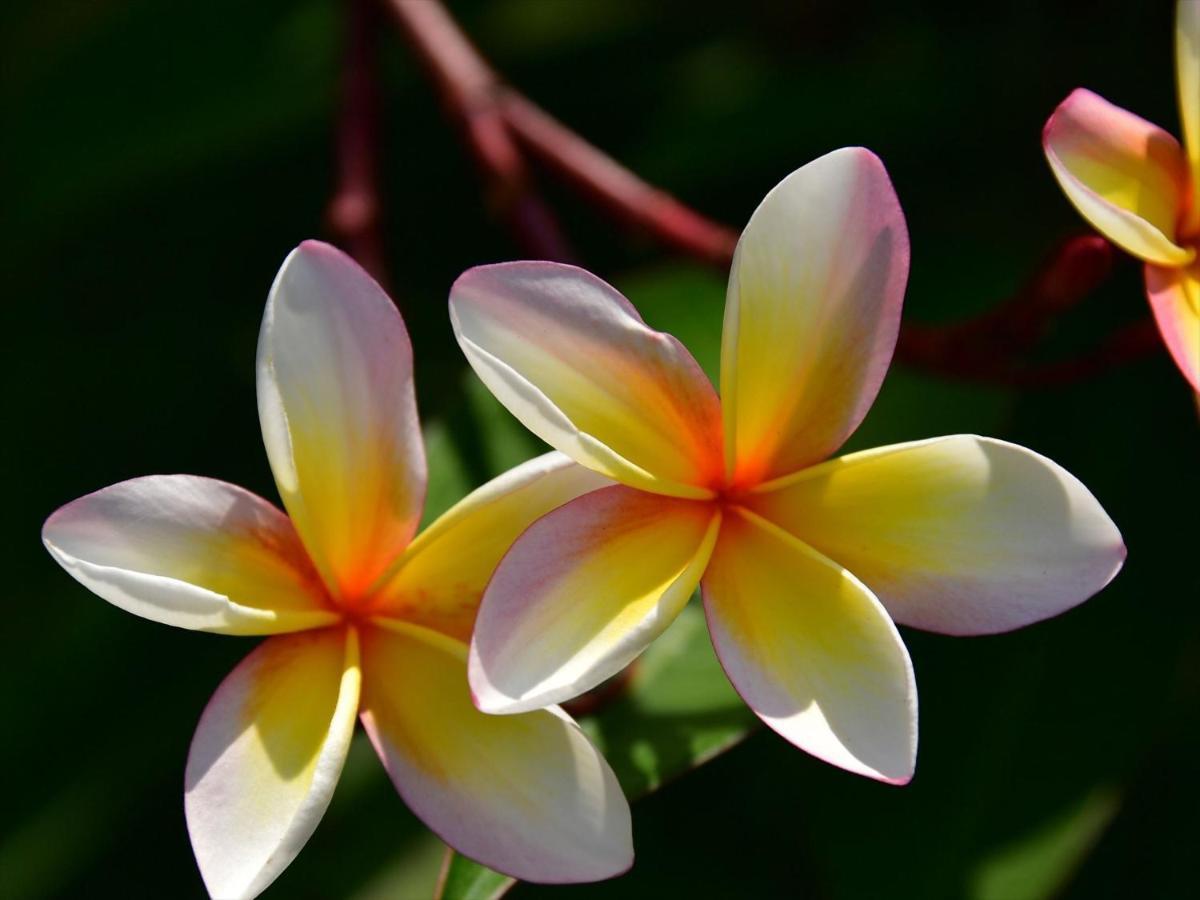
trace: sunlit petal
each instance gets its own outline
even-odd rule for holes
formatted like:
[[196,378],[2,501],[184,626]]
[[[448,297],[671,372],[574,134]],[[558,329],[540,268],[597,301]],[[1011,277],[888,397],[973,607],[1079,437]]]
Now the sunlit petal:
[[776,527],[743,511],[728,514],[701,587],[715,651],[735,688],[763,721],[790,741],[818,758],[853,772],[893,783],[906,783],[914,771],[917,737],[916,690],[909,656],[889,616],[868,589],[851,574]]
[[619,485],[588,493],[540,519],[521,536],[501,562],[484,596],[471,647],[470,678],[477,705],[488,712],[515,712],[533,709],[576,696],[622,669],[671,623],[693,593],[709,556],[719,525],[719,515],[711,504],[660,497]]
[[771,191],[756,210],[741,237],[731,271],[725,314],[721,369],[727,458],[737,484],[783,475],[823,459],[836,450],[861,421],[879,389],[895,346],[910,251],[904,218],[884,167],[875,155],[858,147],[829,153],[792,173]]
[[621,482],[667,495],[702,497],[721,473],[720,413],[715,391],[688,351],[671,336],[649,329],[621,293],[588,272],[571,266],[538,262],[520,262],[473,268],[458,279],[450,293],[451,320],[462,349],[478,375],[503,404],[535,434],[580,463]]
[[336,628],[268,639],[246,658],[221,684],[202,716],[193,739],[186,770],[185,808],[193,849],[209,894],[218,900],[256,897],[284,870],[308,840],[326,810],[345,761],[358,709],[360,682],[357,641],[354,632]]
[[413,390],[411,349],[402,319],[387,295],[354,261],[333,247],[310,240],[294,250],[283,264],[271,290],[259,338],[258,359],[259,412],[267,451],[281,496],[309,552],[334,592],[351,596],[372,583],[412,538],[423,505],[426,471]]
[[321,585],[288,518],[270,503],[234,485],[212,479],[183,475],[143,477],[113,485],[69,503],[50,516],[43,527],[43,540],[50,553],[72,576],[102,598],[127,611],[158,622],[191,629],[234,634],[265,634],[300,630],[334,622],[336,616],[323,602]]
[[1165,342],[1175,362],[1195,391],[1200,392],[1200,262],[1187,268],[1171,268],[1147,265],[1145,273],[1147,292],[1156,321]]
[[633,863],[629,807],[609,766],[574,723],[556,707],[514,716],[488,716],[473,707],[466,682],[466,646],[454,640],[402,622],[389,630],[369,629],[363,633],[364,679],[363,723],[395,786],[411,809],[450,846],[483,864],[523,880],[556,883],[598,880],[621,873]]
[[412,621],[469,642],[479,602],[496,565],[518,536],[535,520],[578,496],[612,484],[610,480],[579,465],[561,453],[551,452],[518,466],[472,492],[421,533],[398,562],[397,571],[381,590],[380,604],[372,610],[377,614]]
[[1061,613],[1095,594],[1115,576],[1126,554],[1120,534],[1098,502],[1077,479],[1051,461],[1024,448],[989,438],[954,436],[880,448],[839,458],[785,480],[779,488],[748,500],[756,511],[855,574],[873,591],[897,622],[953,635],[1006,631]]
[[1077,209],[1102,234],[1132,254],[1147,261],[1170,265],[1187,264],[1195,253],[1176,244],[1176,229],[1187,195],[1188,175],[1185,157],[1174,137],[1156,126],[1086,90],[1078,89],[1059,105],[1046,124],[1043,134],[1044,151],[1060,186]]

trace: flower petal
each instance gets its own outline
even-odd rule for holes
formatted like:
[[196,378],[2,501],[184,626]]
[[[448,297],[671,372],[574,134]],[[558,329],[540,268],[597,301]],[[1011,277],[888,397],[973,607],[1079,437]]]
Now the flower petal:
[[1186,161],[1176,139],[1162,129],[1084,89],[1076,89],[1052,114],[1043,131],[1043,148],[1060,187],[1083,216],[1105,236],[1142,260],[1168,265],[1187,264],[1195,253],[1175,243],[1177,223],[1185,201],[1188,181]]
[[141,477],[110,486],[65,505],[46,520],[42,538],[49,552],[73,577],[102,598],[131,613],[157,622],[196,630],[234,634],[267,634],[307,629],[336,621],[336,614],[323,604],[321,585],[288,518],[268,502],[240,487],[212,479],[183,475]]
[[594,275],[576,267],[544,262],[518,262],[473,268],[456,280],[450,295],[451,320],[459,343],[476,373],[503,404],[535,434],[580,463],[623,483],[664,494],[691,497],[710,496],[709,486],[721,475],[720,413],[716,392],[687,350],[671,336],[649,329],[621,294]]
[[357,639],[352,629],[329,629],[268,639],[239,664],[221,684],[202,716],[193,739],[186,769],[185,811],[193,849],[208,891],[214,899],[256,897],[289,865],[312,834],[327,807],[346,758],[358,709],[360,682]]
[[411,348],[402,318],[386,294],[353,260],[331,246],[308,240],[290,254],[279,271],[269,297],[260,334],[258,352],[259,410],[264,439],[279,491],[301,537],[332,591],[350,597],[369,586],[404,548],[414,534],[423,504],[426,470],[413,389]]
[[465,642],[469,641],[480,600],[497,563],[520,534],[536,519],[580,495],[613,484],[610,480],[577,464],[561,453],[550,452],[518,466],[470,493],[421,533],[397,563],[397,570],[381,590],[381,605],[372,611],[377,615],[399,618],[431,628]]
[[1158,327],[1174,360],[1195,391],[1200,392],[1200,262],[1186,268],[1163,267],[1147,264],[1145,271],[1147,292]]
[[673,621],[693,593],[709,557],[719,525],[719,513],[712,504],[660,497],[620,485],[583,495],[536,521],[516,542],[498,566],[482,601],[471,646],[470,679],[477,706],[490,713],[523,712],[576,696],[621,670]]
[[917,734],[916,690],[910,658],[890,618],[871,592],[851,574],[775,526],[741,509],[727,516],[701,588],[714,648],[731,682],[755,713],[785,738],[816,757],[855,773],[901,785],[910,779],[915,765]]
[[1060,613],[1094,595],[1116,575],[1126,554],[1119,532],[1098,502],[1078,480],[1051,461],[1024,448],[998,440],[962,435],[890,446],[842,457],[799,474],[749,501],[754,510],[851,571],[870,587],[898,623],[949,634],[980,634],[1011,630]]
[[1200,233],[1200,3],[1195,0],[1179,0],[1177,5],[1176,40],[1176,61],[1177,83],[1184,140],[1184,148],[1189,162],[1192,181],[1192,194],[1188,225],[1190,233]]
[[367,629],[363,635],[364,671],[363,725],[399,793],[412,810],[451,847],[487,866],[526,881],[557,883],[590,881],[611,877],[628,869],[633,859],[630,811],[612,770],[575,724],[557,708],[504,717],[481,714],[471,703],[466,678],[465,645],[432,631],[398,622],[388,629]]
[[909,260],[909,243],[903,214],[884,167],[875,155],[862,148],[845,148],[826,155],[793,172],[768,194],[751,218],[740,239],[731,272],[726,306],[721,368],[727,462],[736,483],[745,485],[790,473],[832,454],[857,427],[876,396],[895,347]]

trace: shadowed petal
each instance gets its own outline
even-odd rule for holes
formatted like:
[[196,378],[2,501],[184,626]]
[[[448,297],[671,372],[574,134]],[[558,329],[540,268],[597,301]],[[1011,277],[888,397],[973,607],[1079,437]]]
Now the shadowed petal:
[[280,268],[268,300],[258,345],[258,399],[264,440],[279,491],[302,539],[333,593],[351,597],[371,584],[405,547],[415,531],[423,505],[426,470],[413,389],[411,349],[403,321],[388,296],[353,260],[331,246],[309,240],[295,249]]
[[450,294],[450,313],[456,336],[472,367],[497,398],[534,433],[578,462],[623,483],[668,495],[703,497],[721,473],[720,413],[716,393],[691,355],[674,337],[649,329],[621,294],[597,277],[576,267],[545,262],[519,262],[473,268],[456,280]]
[[727,462],[738,485],[784,475],[821,460],[837,449],[859,424],[877,394],[895,347],[909,260],[908,237],[903,215],[884,167],[875,155],[859,147],[832,152],[793,172],[768,194],[751,218],[740,239],[730,275],[723,337],[721,371]]
[[1084,89],[1077,89],[1053,112],[1043,131],[1043,148],[1060,187],[1084,217],[1106,237],[1142,260],[1167,265],[1187,264],[1195,253],[1176,244],[1176,227],[1187,196],[1188,175],[1186,161],[1176,139],[1158,127]]
[[917,739],[916,690],[909,656],[889,616],[868,589],[853,576],[782,530],[742,510],[728,514],[701,587],[714,648],[731,682],[752,709],[774,730],[812,755],[849,771],[897,784],[907,783],[914,771]]
[[492,716],[479,712],[471,703],[466,678],[466,646],[440,634],[399,622],[388,629],[367,629],[363,635],[364,673],[363,724],[395,786],[411,809],[451,847],[487,866],[526,881],[556,883],[591,881],[616,876],[630,867],[633,856],[629,808],[610,767],[574,723],[556,707],[513,716]]
[[667,498],[616,485],[588,493],[539,519],[519,538],[497,568],[482,601],[471,646],[470,681],[479,708],[489,712],[520,712],[574,697],[620,671],[671,623],[692,595],[709,556],[719,524],[719,513],[712,504]]
[[898,623],[950,634],[979,634],[1010,630],[1061,613],[1100,591],[1118,572],[1126,555],[1120,534],[1097,500],[1077,479],[1051,461],[1024,448],[998,440],[963,435],[890,446],[845,456],[782,481],[777,489],[754,496],[748,502],[754,510],[853,572],[873,591]]
[[102,598],[131,613],[165,624],[197,630],[235,634],[265,634],[307,629],[335,621],[336,615],[323,603],[321,585],[288,518],[267,501],[235,485],[196,476],[170,475],[137,478],[107,487],[63,506],[46,520],[42,538],[49,552],[72,576]]
[[257,897],[288,866],[312,834],[328,805],[345,761],[358,709],[360,682],[357,637],[347,629],[330,629],[269,639],[248,656],[221,684],[202,716],[193,739],[186,769],[185,811],[193,849],[209,894],[217,900]]

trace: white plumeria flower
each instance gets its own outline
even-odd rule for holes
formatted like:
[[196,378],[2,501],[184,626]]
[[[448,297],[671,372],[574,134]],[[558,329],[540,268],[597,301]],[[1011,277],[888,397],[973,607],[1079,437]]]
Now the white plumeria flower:
[[837,150],[794,172],[766,196],[741,237],[730,276],[722,349],[720,399],[688,351],[671,336],[649,329],[618,291],[582,269],[548,263],[515,263],[471,269],[451,289],[451,316],[460,345],[480,378],[517,418],[552,446],[620,484],[584,495],[533,523],[501,561],[483,599],[471,647],[470,678],[477,704],[487,712],[517,713],[576,696],[621,669],[667,628],[700,583],[713,644],[734,687],[767,725],[820,759],[881,780],[904,784],[915,770],[918,707],[911,663],[894,622],[952,634],[979,634],[1013,629],[1064,611],[1101,589],[1120,569],[1125,552],[1118,530],[1088,490],[1061,467],[1029,450],[997,440],[959,435],[870,450],[827,461],[861,422],[879,390],[896,342],[910,255],[904,217],[881,161],[862,148]]
[[1085,218],[1107,238],[1143,262],[1145,288],[1155,320],[1172,357],[1194,391],[1200,392],[1200,0],[1177,0],[1175,54],[1183,146],[1167,131],[1083,88],[1077,89],[1056,109],[1044,127],[1043,146],[1054,175],[1068,198]]
[[148,619],[185,628],[238,635],[270,635],[221,684],[200,719],[187,762],[185,808],[192,844],[206,887],[215,898],[254,898],[282,872],[308,840],[327,807],[344,762],[358,716],[400,795],[427,825],[458,851],[494,869],[529,881],[572,882],[609,878],[633,862],[629,808],[607,763],[569,717],[556,707],[509,719],[482,714],[471,703],[466,676],[467,645],[479,598],[498,559],[522,528],[552,508],[608,482],[556,452],[529,461],[470,494],[413,540],[424,502],[426,467],[413,389],[411,347],[401,316],[381,288],[350,258],[326,244],[307,242],[288,255],[271,290],[258,343],[259,414],[270,463],[288,514],[248,491],[225,482],[185,475],[151,476],[119,483],[68,504],[48,518],[42,536],[53,557],[76,579],[112,604]]

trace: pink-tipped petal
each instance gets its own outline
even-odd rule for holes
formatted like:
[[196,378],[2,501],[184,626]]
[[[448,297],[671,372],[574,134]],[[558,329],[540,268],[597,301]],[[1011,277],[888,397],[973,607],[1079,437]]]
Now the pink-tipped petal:
[[202,715],[192,742],[186,769],[185,811],[193,849],[208,891],[215,900],[249,900],[265,890],[298,854],[324,814],[342,770],[354,728],[360,689],[357,638],[352,630],[328,629],[268,639],[239,664],[222,683]]
[[74,578],[104,599],[129,612],[157,622],[197,630],[235,634],[267,634],[307,629],[335,621],[336,616],[323,601],[321,584],[287,516],[265,500],[235,485],[196,476],[172,475],[137,478],[107,487],[63,506],[46,520],[42,538],[49,552]]
[[755,511],[846,568],[865,583],[900,624],[951,634],[978,634],[1008,631],[1061,613],[1095,594],[1115,576],[1126,555],[1119,531],[1093,495],[1066,470],[1030,450],[998,440],[962,435],[895,445],[848,455],[801,473],[746,501]]
[[479,712],[471,703],[466,680],[466,646],[437,633],[404,623],[363,632],[364,678],[363,724],[392,781],[410,808],[451,847],[484,865],[523,880],[548,883],[586,882],[612,877],[628,869],[633,859],[630,811],[611,768],[574,723],[556,707],[515,716],[492,716]]
[[574,697],[620,671],[674,620],[694,591],[714,543],[720,516],[712,504],[668,498],[616,485],[588,493],[541,518],[519,538],[497,568],[482,601],[471,646],[470,681],[479,709],[500,713],[523,712]]
[[1052,114],[1043,131],[1043,150],[1062,189],[1083,216],[1106,237],[1130,253],[1146,261],[1166,265],[1187,265],[1195,252],[1178,244],[1177,227],[1187,196],[1189,179],[1185,157],[1176,139],[1158,127],[1087,90],[1077,88]]
[[1188,268],[1172,268],[1150,265],[1145,268],[1146,289],[1155,320],[1172,357],[1194,391],[1200,392],[1200,262]]
[[279,491],[302,539],[333,592],[350,597],[369,586],[407,545],[415,531],[423,505],[426,469],[413,388],[411,347],[400,313],[377,283],[349,257],[329,245],[309,240],[295,249],[284,262],[271,289],[261,329],[258,350],[258,400],[264,440]]
[[480,599],[497,563],[523,530],[543,515],[581,495],[612,484],[610,480],[573,462],[561,453],[551,452],[522,464],[473,491],[421,533],[398,562],[396,571],[381,590],[381,601],[372,611],[377,615],[415,622],[466,642],[470,640]]
[[895,784],[907,783],[914,771],[917,745],[917,696],[909,654],[882,605],[854,576],[783,531],[745,511],[733,511],[727,516],[701,588],[714,648],[733,686],[765,723],[795,745],[821,759],[852,772]]
[[668,495],[702,497],[721,472],[720,410],[715,391],[687,350],[674,337],[649,329],[619,292],[592,274],[572,266],[543,262],[519,262],[473,268],[457,279],[450,293],[450,314],[456,336],[472,367],[497,398],[534,433],[578,462],[620,482]]
[[793,172],[769,193],[752,216],[739,242],[729,280],[722,350],[721,375],[727,461],[736,483],[745,485],[791,473],[832,454],[858,426],[878,392],[895,348],[909,261],[909,243],[903,213],[882,162],[866,149],[848,148],[832,152]]

